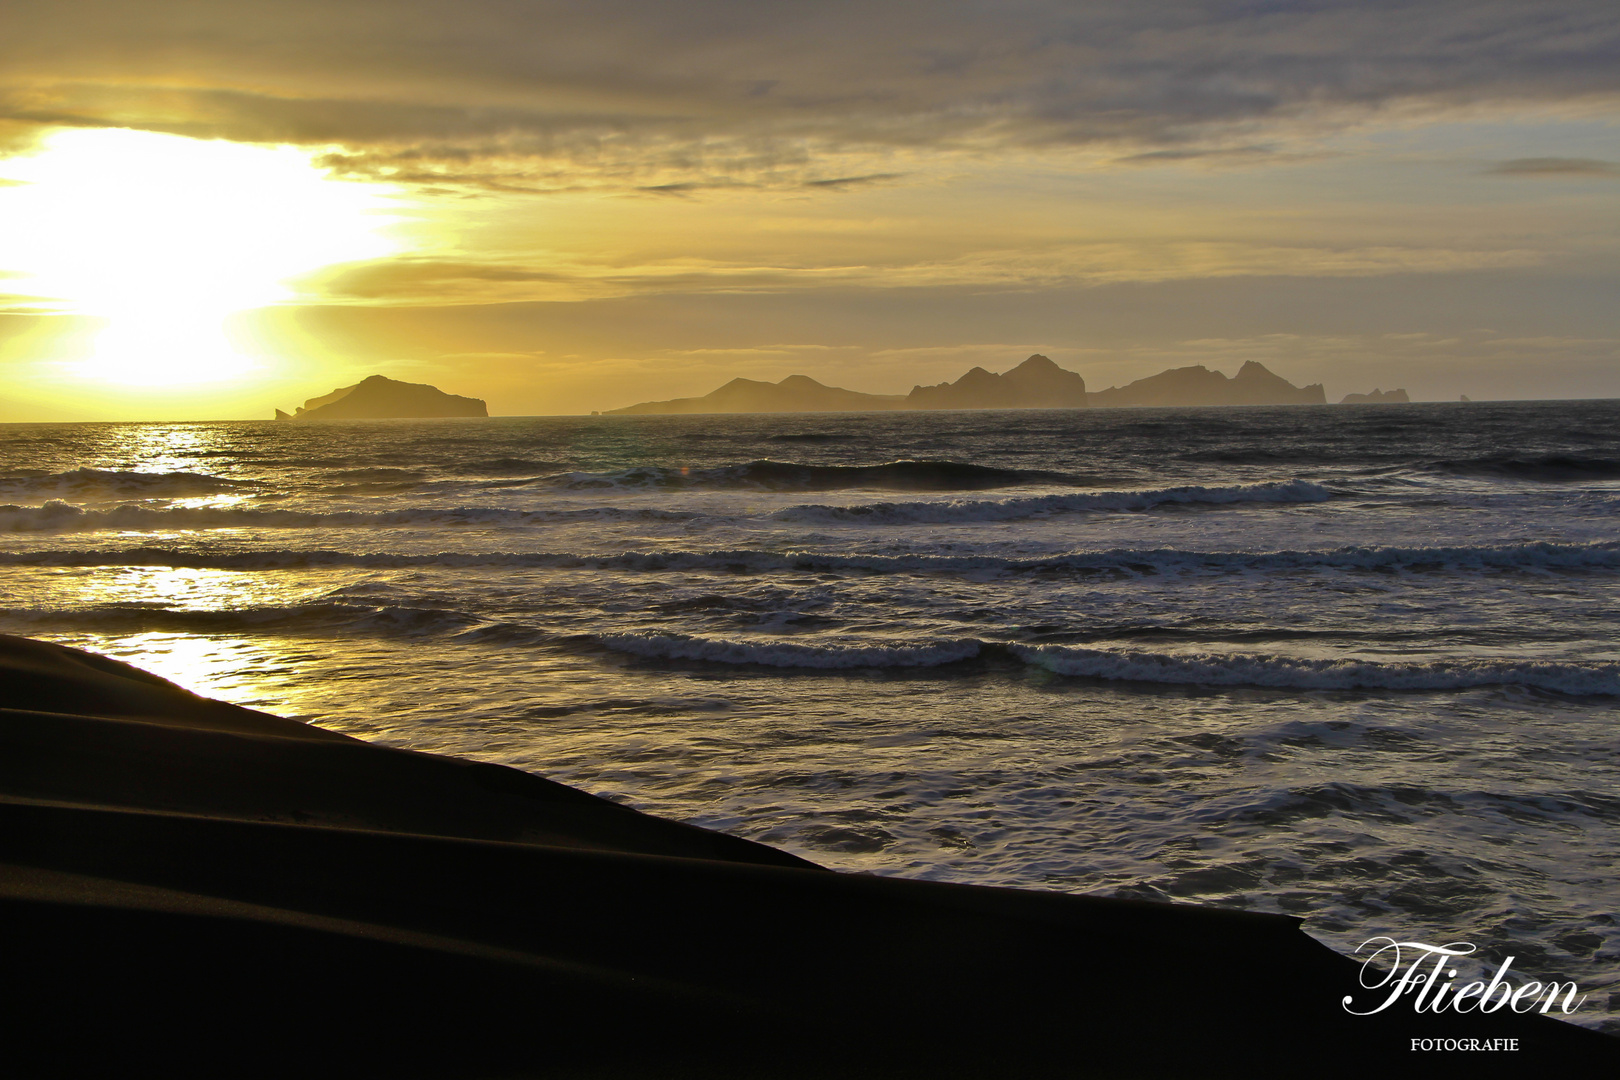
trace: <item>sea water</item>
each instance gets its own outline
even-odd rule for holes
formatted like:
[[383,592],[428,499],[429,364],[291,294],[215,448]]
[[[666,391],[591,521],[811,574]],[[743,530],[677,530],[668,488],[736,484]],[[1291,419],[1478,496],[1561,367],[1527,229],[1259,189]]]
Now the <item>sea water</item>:
[[1475,943],[1491,968],[1508,955],[1525,978],[1576,980],[1589,1000],[1571,1019],[1620,1032],[1607,1007],[1620,962],[1620,401],[1322,407],[543,418],[332,423],[57,424],[0,426],[0,629],[100,651],[207,694],[396,746],[503,762],[663,815],[769,843],[841,870],[1292,912],[1321,940],[1348,954],[1368,938]]

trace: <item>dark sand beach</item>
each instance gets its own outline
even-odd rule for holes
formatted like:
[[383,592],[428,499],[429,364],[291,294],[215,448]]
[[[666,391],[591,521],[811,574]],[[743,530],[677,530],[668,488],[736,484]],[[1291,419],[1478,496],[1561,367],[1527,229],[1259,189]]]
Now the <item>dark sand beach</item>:
[[[1353,992],[1364,1009],[1375,994],[1358,988],[1359,965],[1307,937],[1291,916],[834,873],[767,846],[661,820],[514,769],[383,747],[188,693],[131,667],[70,648],[0,637],[0,795],[7,1057],[11,1075],[577,1076],[1152,1076],[1213,1074],[1359,1076],[1406,1067],[1453,1076],[1611,1068],[1620,1063],[1620,1040],[1535,1015],[1417,1014],[1404,1003],[1372,1016],[1349,1016],[1339,1002]],[[1420,1054],[1411,1039],[1518,1039],[1515,1052]]]

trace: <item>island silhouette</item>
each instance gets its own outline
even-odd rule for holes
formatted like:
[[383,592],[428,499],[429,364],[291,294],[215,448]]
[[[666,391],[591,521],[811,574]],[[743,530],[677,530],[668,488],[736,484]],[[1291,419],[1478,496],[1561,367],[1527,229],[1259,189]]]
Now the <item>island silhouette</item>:
[[1320,384],[1298,387],[1254,361],[1247,361],[1231,378],[1200,365],[1171,369],[1118,388],[1110,388],[1091,395],[1091,404],[1098,407],[1125,406],[1259,405],[1326,404],[1324,387]]
[[908,395],[877,395],[828,386],[804,375],[792,375],[776,383],[737,378],[704,396],[645,402],[608,411],[603,414],[661,414],[809,412],[977,409],[1061,409],[1096,407],[1327,404],[1322,383],[1298,387],[1254,361],[1246,362],[1232,378],[1200,365],[1171,369],[1123,386],[1088,393],[1082,375],[1061,367],[1044,355],[1035,354],[1000,375],[976,366],[954,382],[914,386]]
[[[1409,403],[1410,399],[1405,389],[1395,389],[1384,391],[1375,388],[1370,394],[1349,394],[1340,400],[1340,404],[1374,404]],[[1468,400],[1465,395],[1462,400]]]
[[430,385],[396,381],[380,375],[373,375],[357,383],[308,400],[291,415],[277,408],[274,418],[279,421],[467,417],[485,417],[489,415],[485,400],[448,394]]

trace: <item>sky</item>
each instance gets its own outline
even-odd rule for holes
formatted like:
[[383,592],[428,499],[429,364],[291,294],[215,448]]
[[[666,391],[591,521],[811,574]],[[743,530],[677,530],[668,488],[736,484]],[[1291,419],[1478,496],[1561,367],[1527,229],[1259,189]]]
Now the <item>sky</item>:
[[494,415],[567,414],[706,392],[735,376],[775,381],[793,373],[871,393],[896,393],[1043,352],[1099,389],[1191,363],[1233,373],[1247,359],[1338,396],[1402,386],[1417,400],[1620,397],[1620,13],[1613,0],[1132,0],[861,0],[420,0],[221,3],[216,0],[0,0],[0,421],[263,418],[375,372],[487,400]]

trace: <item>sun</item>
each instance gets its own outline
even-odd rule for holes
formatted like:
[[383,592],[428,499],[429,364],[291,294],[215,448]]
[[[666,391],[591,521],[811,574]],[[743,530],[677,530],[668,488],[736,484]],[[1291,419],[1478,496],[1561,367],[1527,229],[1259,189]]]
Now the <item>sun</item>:
[[399,247],[388,235],[393,191],[381,185],[334,181],[312,162],[315,151],[291,147],[268,147],[120,129],[78,129],[55,132],[33,154],[0,162],[0,270],[9,278],[6,291],[38,297],[48,308],[106,320],[89,358],[75,363],[77,376],[97,381],[157,387],[237,378],[257,365],[229,339],[224,324],[232,313],[293,298],[287,280],[330,264],[390,255]]

